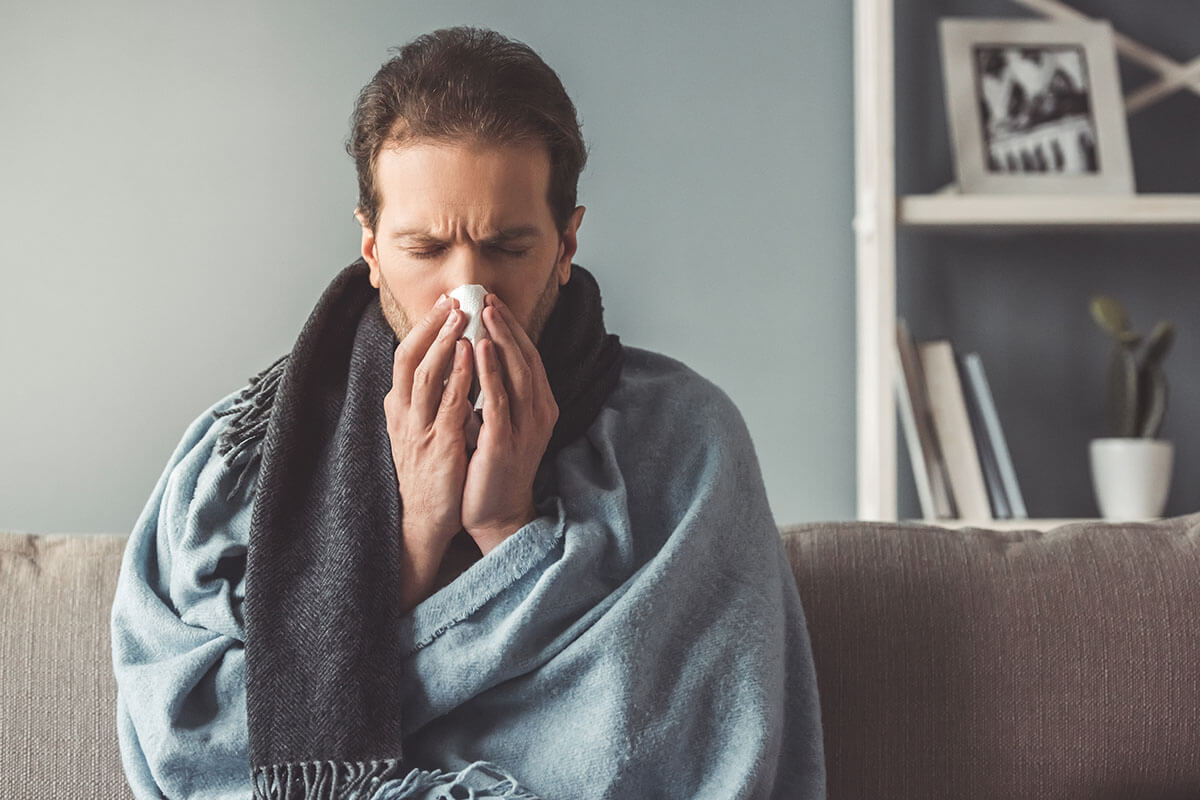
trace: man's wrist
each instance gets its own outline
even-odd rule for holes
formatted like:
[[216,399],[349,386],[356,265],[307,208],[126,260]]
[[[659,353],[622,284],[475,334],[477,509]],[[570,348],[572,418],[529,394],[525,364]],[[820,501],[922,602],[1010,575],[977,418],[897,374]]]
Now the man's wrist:
[[417,605],[432,593],[439,569],[449,544],[449,540],[419,534],[404,526],[401,537],[401,591],[403,610],[406,612]]
[[482,554],[486,556],[489,552],[514,533],[534,521],[537,517],[536,508],[531,504],[521,513],[505,521],[485,526],[466,529],[479,548]]

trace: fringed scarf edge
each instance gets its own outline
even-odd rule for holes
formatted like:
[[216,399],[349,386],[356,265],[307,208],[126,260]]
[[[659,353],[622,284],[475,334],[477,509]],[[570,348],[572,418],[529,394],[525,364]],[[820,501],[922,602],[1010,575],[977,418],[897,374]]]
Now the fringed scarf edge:
[[246,481],[246,477],[261,458],[261,451],[276,393],[291,353],[286,353],[256,375],[250,378],[248,386],[243,389],[229,408],[212,412],[214,418],[233,416],[228,426],[218,438],[217,451],[230,469],[242,462],[243,467],[233,488],[226,499],[231,501],[242,489]]
[[253,772],[254,800],[289,800],[293,798],[308,800],[364,800],[369,796],[364,790],[374,791],[384,779],[397,777],[401,766],[399,758],[359,762],[345,762],[323,761],[284,763],[256,767]]

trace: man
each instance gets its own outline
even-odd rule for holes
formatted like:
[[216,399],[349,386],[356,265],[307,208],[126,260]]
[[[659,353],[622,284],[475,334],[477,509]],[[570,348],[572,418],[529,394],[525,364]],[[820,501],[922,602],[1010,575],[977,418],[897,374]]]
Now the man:
[[[528,47],[487,31],[454,28],[419,37],[384,66],[359,96],[349,148],[358,168],[362,258],[338,274],[316,305],[290,353],[192,423],[131,535],[112,613],[121,748],[130,783],[140,797],[810,797],[823,796],[824,776],[816,685],[799,598],[769,511],[748,434],[725,395],[676,361],[622,345],[604,330],[598,285],[573,259],[584,211],[575,198],[585,153],[573,107],[556,75]],[[464,284],[485,287],[475,344],[463,337],[469,315],[451,293]]]

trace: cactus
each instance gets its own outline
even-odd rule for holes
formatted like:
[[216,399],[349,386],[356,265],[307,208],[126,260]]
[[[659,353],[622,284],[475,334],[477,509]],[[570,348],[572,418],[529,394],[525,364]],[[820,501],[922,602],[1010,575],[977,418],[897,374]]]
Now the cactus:
[[1108,395],[1114,433],[1120,437],[1157,438],[1161,430],[1167,405],[1167,384],[1162,364],[1174,341],[1174,327],[1170,322],[1159,321],[1143,346],[1143,336],[1134,331],[1123,307],[1112,297],[1100,295],[1091,299],[1091,314],[1096,323],[1113,338],[1113,346],[1110,360]]

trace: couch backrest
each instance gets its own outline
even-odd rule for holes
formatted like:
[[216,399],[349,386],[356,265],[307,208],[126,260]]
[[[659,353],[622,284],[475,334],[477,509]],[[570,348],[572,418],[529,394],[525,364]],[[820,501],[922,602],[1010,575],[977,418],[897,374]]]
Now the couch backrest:
[[0,762],[0,796],[8,798],[61,797],[123,798],[132,796],[122,773],[116,736],[115,687],[110,650],[109,616],[126,537],[117,535],[77,536],[38,536],[0,533]]
[[783,530],[812,638],[823,715],[830,798],[1200,798],[1200,514],[1144,525],[1077,524],[1046,532],[998,532],[852,523],[797,526]]

